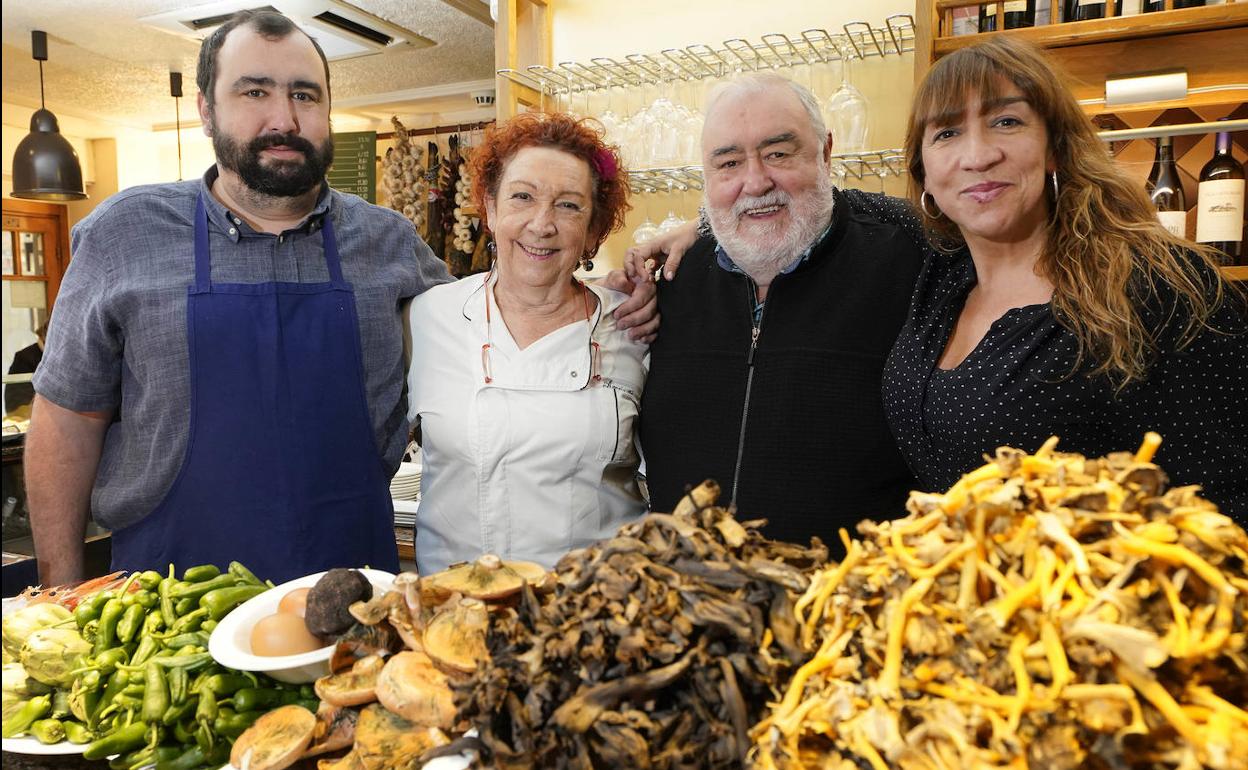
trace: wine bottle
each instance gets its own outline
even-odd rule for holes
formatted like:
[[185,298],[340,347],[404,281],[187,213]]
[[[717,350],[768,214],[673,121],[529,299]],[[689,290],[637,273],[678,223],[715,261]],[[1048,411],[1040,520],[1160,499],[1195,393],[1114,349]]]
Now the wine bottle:
[[1153,165],[1147,181],[1147,190],[1152,201],[1157,210],[1158,218],[1166,230],[1179,237],[1186,237],[1186,201],[1181,179],[1173,156],[1172,139],[1169,135],[1158,138]]
[[[1206,5],[1206,0],[1174,0],[1173,5],[1173,9],[1178,9],[1196,7],[1202,7]],[[1144,0],[1143,12],[1150,13],[1164,10],[1165,0]]]
[[1068,21],[1079,21],[1102,18],[1106,17],[1106,5],[1115,0],[1067,0],[1067,13],[1064,18]]
[[[1004,29],[1011,29],[1035,26],[1036,0],[1010,0],[1002,3],[1004,7]],[[996,6],[981,6],[979,14],[979,32],[996,31]]]
[[1239,262],[1242,245],[1245,190],[1245,173],[1243,167],[1233,158],[1231,150],[1231,136],[1229,132],[1217,132],[1214,154],[1202,169],[1199,178],[1196,240],[1210,246],[1223,254],[1227,265]]

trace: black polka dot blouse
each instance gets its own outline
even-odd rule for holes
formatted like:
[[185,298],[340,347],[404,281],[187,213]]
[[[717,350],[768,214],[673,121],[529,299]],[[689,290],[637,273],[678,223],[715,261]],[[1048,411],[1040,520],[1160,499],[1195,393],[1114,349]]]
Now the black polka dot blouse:
[[[1060,435],[1059,449],[1094,456],[1137,448],[1146,430],[1156,430],[1164,439],[1155,459],[1175,484],[1201,484],[1207,497],[1242,525],[1248,523],[1248,316],[1240,299],[1229,299],[1194,341],[1179,349],[1178,343],[1184,320],[1163,288],[1147,294],[1139,309],[1158,339],[1159,355],[1144,379],[1117,392],[1107,378],[1090,376],[1087,363],[1074,372],[1077,350],[1076,338],[1055,318],[1048,303],[1012,308],[997,320],[969,356],[956,367],[945,371],[936,366],[977,274],[967,250],[949,256],[929,248],[906,322],[885,366],[883,392],[886,415],[897,443],[925,490],[942,491],[983,461],[983,456],[1006,444],[1032,453],[1051,435]],[[911,232],[922,238],[914,212],[906,203],[873,195],[854,202],[888,220],[911,219]]]

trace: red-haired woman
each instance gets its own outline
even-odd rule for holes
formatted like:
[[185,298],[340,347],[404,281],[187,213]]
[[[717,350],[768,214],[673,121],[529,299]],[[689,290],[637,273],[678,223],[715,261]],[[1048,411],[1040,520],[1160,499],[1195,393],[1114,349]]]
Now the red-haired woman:
[[423,456],[422,496],[416,535],[416,558],[422,574],[487,553],[553,565],[563,553],[614,533],[621,524],[645,510],[634,478],[638,460],[632,436],[645,375],[645,345],[631,340],[612,315],[626,295],[578,281],[572,273],[591,260],[608,234],[622,227],[627,207],[627,181],[615,150],[604,143],[601,131],[568,114],[522,114],[490,131],[473,156],[473,199],[493,235],[496,254],[491,271],[429,290],[414,300],[410,310],[414,362],[409,374],[409,418],[419,427]]

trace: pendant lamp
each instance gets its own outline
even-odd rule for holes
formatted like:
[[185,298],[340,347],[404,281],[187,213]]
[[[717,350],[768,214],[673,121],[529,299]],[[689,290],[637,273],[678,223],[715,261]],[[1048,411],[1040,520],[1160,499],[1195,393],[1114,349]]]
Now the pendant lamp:
[[32,31],[32,57],[40,62],[40,80],[41,108],[32,115],[29,134],[19,143],[12,163],[13,197],[49,201],[71,201],[85,198],[81,165],[77,154],[70,142],[61,135],[56,117],[44,105],[43,62],[47,60],[47,36],[45,31]]

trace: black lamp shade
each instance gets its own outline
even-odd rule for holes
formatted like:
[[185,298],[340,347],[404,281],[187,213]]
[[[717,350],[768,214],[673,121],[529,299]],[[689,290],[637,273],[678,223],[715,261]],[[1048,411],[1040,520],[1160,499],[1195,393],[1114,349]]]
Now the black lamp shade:
[[12,168],[13,189],[12,196],[18,198],[54,201],[80,200],[86,197],[79,158],[72,145],[60,134],[56,117],[47,109],[41,109],[32,114],[30,134],[20,142],[14,156]]

